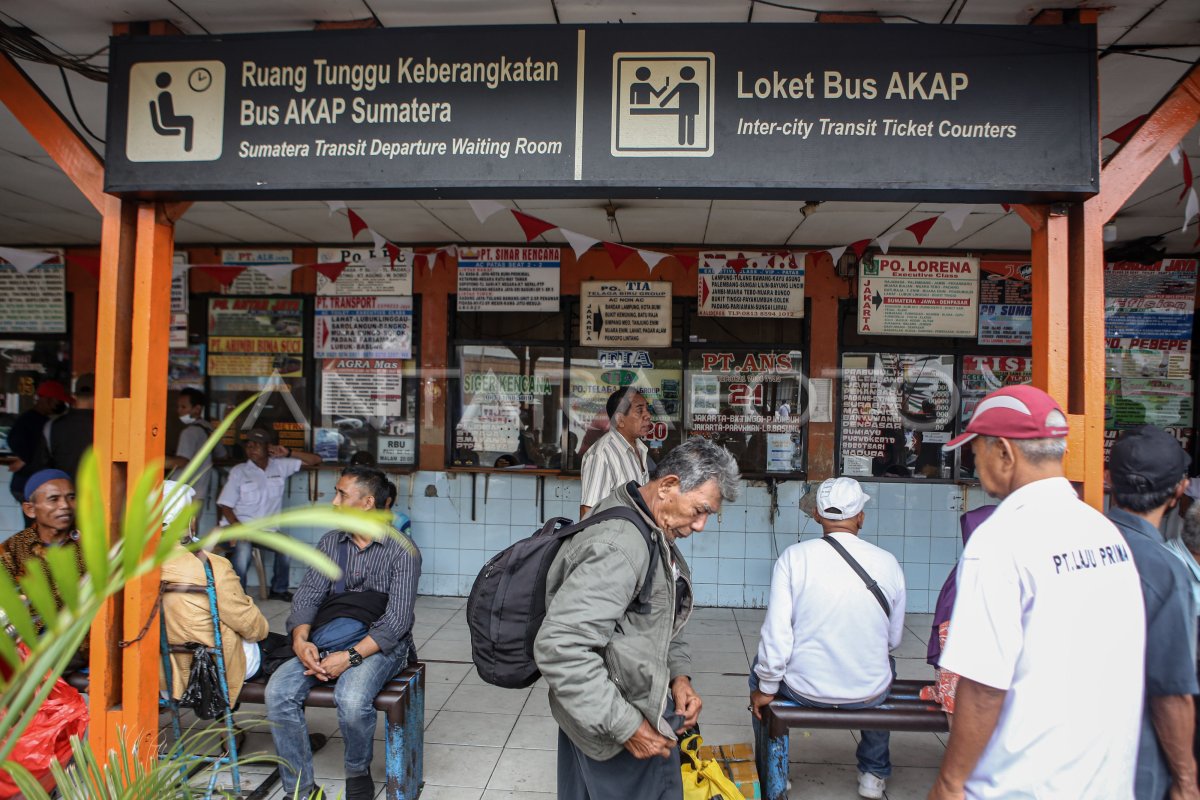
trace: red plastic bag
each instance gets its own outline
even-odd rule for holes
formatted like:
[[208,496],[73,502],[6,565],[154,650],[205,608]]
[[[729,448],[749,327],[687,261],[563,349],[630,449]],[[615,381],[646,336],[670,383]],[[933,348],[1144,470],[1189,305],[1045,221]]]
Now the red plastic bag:
[[[72,758],[70,740],[72,736],[82,737],[89,721],[87,706],[79,692],[60,678],[56,682],[45,702],[18,741],[9,758],[30,771],[49,792],[55,786],[49,767],[56,761],[65,766]],[[12,798],[20,794],[7,771],[0,770],[0,799]],[[23,656],[28,652],[22,644],[20,648]]]

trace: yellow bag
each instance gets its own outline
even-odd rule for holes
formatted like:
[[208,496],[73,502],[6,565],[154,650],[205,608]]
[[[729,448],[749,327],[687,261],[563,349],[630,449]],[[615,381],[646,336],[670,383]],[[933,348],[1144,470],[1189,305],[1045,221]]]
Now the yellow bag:
[[704,742],[698,733],[685,738],[680,744],[680,751],[683,757],[682,770],[683,796],[685,800],[742,800],[744,794],[723,771],[717,760],[701,760],[697,752]]

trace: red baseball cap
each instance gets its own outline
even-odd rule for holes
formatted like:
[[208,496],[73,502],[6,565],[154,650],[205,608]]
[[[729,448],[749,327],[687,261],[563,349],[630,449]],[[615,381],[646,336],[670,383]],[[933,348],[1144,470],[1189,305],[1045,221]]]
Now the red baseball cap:
[[977,405],[964,433],[952,439],[943,446],[943,450],[955,450],[980,435],[1017,439],[1063,438],[1068,435],[1067,417],[1055,400],[1042,390],[1028,385],[1015,385],[1002,388],[987,395]]
[[36,392],[37,396],[56,400],[66,403],[73,403],[74,399],[69,393],[64,385],[58,381],[54,380],[47,380],[38,385]]

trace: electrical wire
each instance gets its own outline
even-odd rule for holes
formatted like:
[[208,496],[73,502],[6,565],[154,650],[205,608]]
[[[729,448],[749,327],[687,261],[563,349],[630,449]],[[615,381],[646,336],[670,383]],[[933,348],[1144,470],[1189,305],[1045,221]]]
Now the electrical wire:
[[106,144],[105,140],[94,133],[87,125],[84,121],[76,105],[65,68],[60,65],[59,70],[70,106],[76,120],[86,133],[101,144]]
[[107,46],[91,54],[80,56],[65,53],[57,53],[41,41],[31,32],[14,28],[0,21],[0,51],[4,51],[14,58],[58,67],[71,70],[91,80],[107,83],[108,77],[107,69],[93,65],[90,61],[107,50]]

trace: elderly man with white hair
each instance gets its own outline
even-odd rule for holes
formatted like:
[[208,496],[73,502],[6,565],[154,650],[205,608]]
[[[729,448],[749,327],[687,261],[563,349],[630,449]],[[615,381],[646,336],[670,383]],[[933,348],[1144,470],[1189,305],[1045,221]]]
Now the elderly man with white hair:
[[[204,566],[206,559],[212,569],[220,616],[222,645],[231,708],[235,705],[243,684],[260,670],[261,659],[259,642],[268,636],[269,623],[250,597],[244,591],[237,575],[228,559],[202,550],[191,552],[181,542],[175,544],[172,557],[161,569],[162,582],[203,586],[207,584]],[[162,611],[169,643],[173,645],[196,642],[211,646],[215,643],[209,600],[205,594],[167,592],[162,597]],[[165,528],[196,500],[192,487],[168,480],[163,483],[163,496],[166,501],[163,518]],[[171,695],[178,699],[186,687],[192,660],[191,654],[171,652],[172,669]],[[195,516],[183,542],[194,537],[196,521]]]

